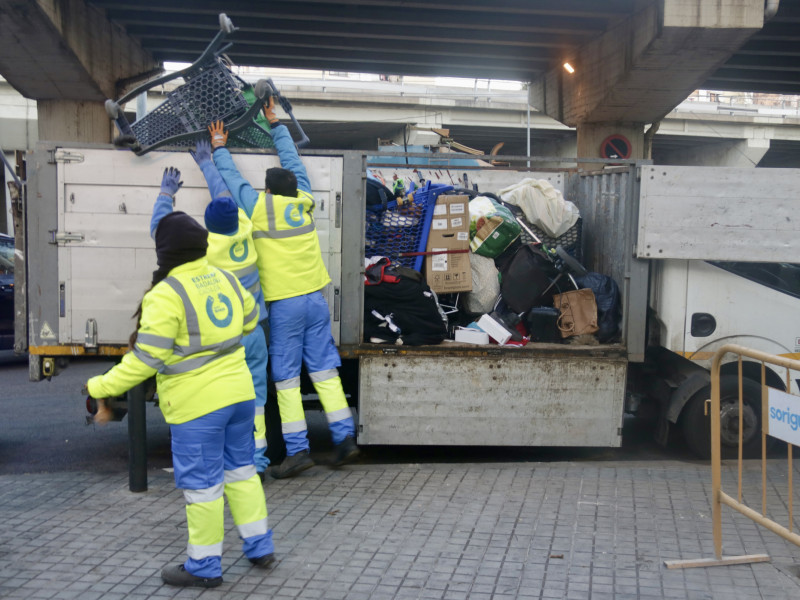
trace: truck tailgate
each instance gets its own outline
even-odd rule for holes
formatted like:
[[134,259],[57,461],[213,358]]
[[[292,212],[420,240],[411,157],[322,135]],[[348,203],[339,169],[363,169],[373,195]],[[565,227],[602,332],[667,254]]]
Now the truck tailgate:
[[465,349],[454,344],[397,351],[396,347],[374,352],[362,352],[360,356],[359,424],[358,443],[365,444],[409,445],[598,446],[620,446],[627,363],[624,346],[568,346],[537,344],[522,348]]

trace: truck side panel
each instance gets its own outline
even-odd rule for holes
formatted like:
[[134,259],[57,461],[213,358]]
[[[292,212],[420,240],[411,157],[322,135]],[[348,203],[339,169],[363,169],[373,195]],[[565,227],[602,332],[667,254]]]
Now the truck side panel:
[[573,356],[538,356],[522,350],[514,350],[497,357],[468,357],[451,354],[362,356],[358,443],[400,445],[535,446],[591,446],[612,447],[621,445],[621,429],[627,362],[621,353],[615,357],[577,353]]
[[642,258],[780,262],[797,262],[800,246],[798,242],[797,193],[800,188],[800,169],[760,169],[648,166],[642,168],[641,212],[638,222],[639,236],[637,255]]
[[639,204],[638,200],[639,190],[637,171],[632,167],[607,168],[604,172],[586,174],[580,173],[571,176],[566,197],[578,205],[583,221],[583,261],[588,270],[611,276],[620,288],[622,307],[622,339],[627,348],[629,361],[643,362],[646,342],[647,295],[649,271],[648,261],[635,258],[636,238],[635,226],[638,218]]
[[[176,198],[175,209],[185,211],[202,223],[204,210],[210,198],[203,175],[187,152],[154,152],[140,158],[128,151],[95,146],[52,149],[44,148],[34,153],[32,161],[36,174],[29,178],[29,199],[27,208],[29,273],[34,273],[36,285],[28,290],[31,355],[79,354],[93,345],[125,347],[135,324],[131,318],[142,295],[149,288],[151,275],[157,264],[149,227],[153,204],[158,195],[163,171],[168,165],[181,169],[184,184]],[[304,156],[317,203],[315,217],[324,260],[334,283],[324,289],[333,312],[335,290],[341,286],[341,222],[334,222],[337,199],[341,197],[342,158],[331,156]],[[265,169],[279,162],[274,154],[245,152],[234,156],[237,164],[256,189],[262,189]],[[86,337],[92,323],[96,324],[96,340]],[[334,337],[339,338],[338,320],[333,327]]]
[[[27,192],[24,210],[26,231],[25,239],[28,334],[28,352],[36,357],[35,348],[58,344],[59,308],[58,260],[57,246],[50,243],[51,232],[58,230],[58,215],[56,166],[48,149],[39,147],[27,159]],[[33,372],[37,359],[32,359],[30,379],[38,379]]]

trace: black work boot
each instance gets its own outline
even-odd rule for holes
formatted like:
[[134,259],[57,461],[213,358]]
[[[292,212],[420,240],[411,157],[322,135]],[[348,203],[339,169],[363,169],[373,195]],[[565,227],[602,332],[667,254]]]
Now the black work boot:
[[313,460],[310,456],[309,450],[304,450],[294,455],[286,457],[280,465],[271,467],[270,472],[271,476],[276,479],[286,478],[294,476],[303,471],[310,468],[315,464]]
[[222,577],[207,578],[196,576],[186,571],[184,565],[180,564],[166,567],[161,571],[162,580],[168,585],[184,587],[201,587],[208,588],[217,587],[221,585],[223,581]]
[[360,452],[353,437],[347,436],[344,440],[335,447],[334,458],[332,462],[332,466],[337,467],[354,461],[359,456]]
[[248,558],[249,562],[255,566],[262,568],[267,568],[271,566],[275,561],[275,557],[273,553],[272,553],[256,558]]

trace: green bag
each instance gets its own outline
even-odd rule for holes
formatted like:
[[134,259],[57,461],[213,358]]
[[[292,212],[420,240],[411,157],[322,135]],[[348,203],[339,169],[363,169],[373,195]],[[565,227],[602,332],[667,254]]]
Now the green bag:
[[482,196],[478,196],[469,202],[470,222],[470,249],[476,254],[493,259],[500,254],[520,236],[521,228],[511,211],[490,198]]

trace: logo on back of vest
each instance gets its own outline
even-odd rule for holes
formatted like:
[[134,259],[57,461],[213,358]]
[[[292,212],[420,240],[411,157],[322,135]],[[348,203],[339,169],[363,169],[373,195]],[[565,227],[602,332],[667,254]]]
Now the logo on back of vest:
[[246,260],[249,254],[249,250],[247,240],[243,240],[242,242],[236,242],[230,247],[229,254],[230,259],[236,262],[242,262]]
[[284,215],[285,221],[292,227],[300,227],[305,223],[303,212],[302,214],[299,203],[289,203],[286,207]]
[[230,300],[226,295],[219,293],[217,296],[219,302],[215,302],[212,296],[207,296],[206,307],[207,314],[214,325],[220,328],[224,328],[231,324],[233,316],[232,304]]

